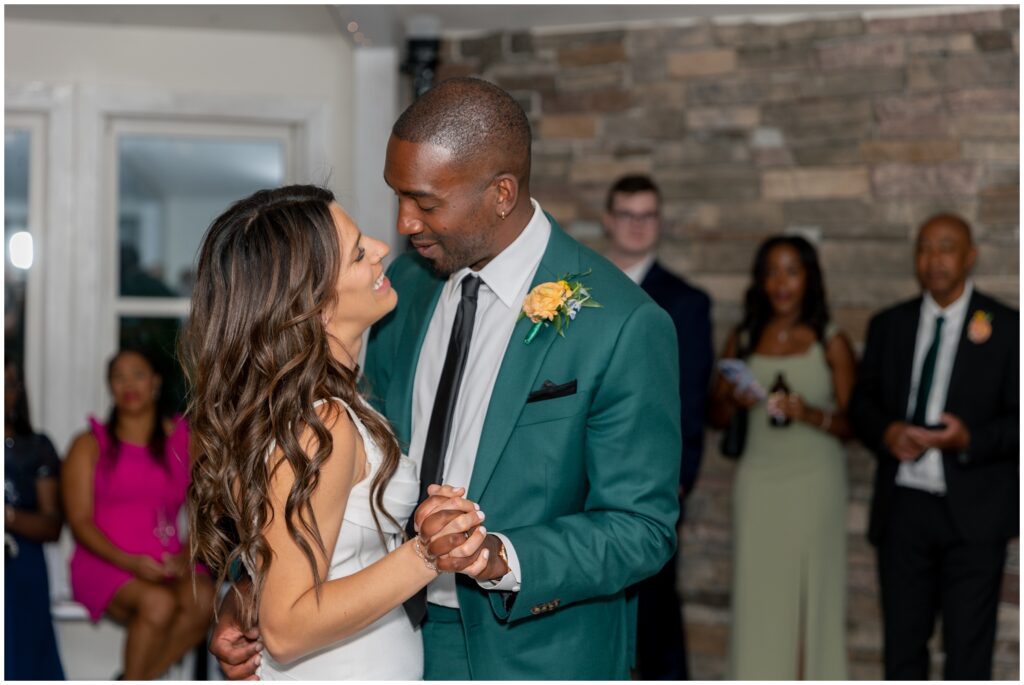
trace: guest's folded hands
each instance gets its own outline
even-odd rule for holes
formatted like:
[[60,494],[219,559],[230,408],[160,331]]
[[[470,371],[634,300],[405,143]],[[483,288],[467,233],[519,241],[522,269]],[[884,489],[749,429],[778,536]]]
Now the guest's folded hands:
[[970,434],[961,419],[953,414],[943,413],[940,420],[943,427],[939,429],[932,429],[915,426],[909,427],[907,432],[910,438],[919,443],[926,448],[936,448],[942,450],[966,451],[970,444]]
[[890,424],[884,433],[883,441],[892,455],[901,461],[910,461],[916,459],[929,446],[922,440],[923,434],[928,433],[926,429],[915,427],[905,422],[898,421]]

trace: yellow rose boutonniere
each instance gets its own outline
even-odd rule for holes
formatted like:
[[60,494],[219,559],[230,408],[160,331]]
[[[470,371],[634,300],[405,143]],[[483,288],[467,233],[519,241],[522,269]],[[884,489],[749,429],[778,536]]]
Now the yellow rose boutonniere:
[[553,324],[558,334],[563,337],[566,329],[583,307],[602,307],[591,296],[588,289],[579,281],[571,280],[591,273],[588,271],[577,276],[569,275],[557,281],[541,283],[533,288],[524,301],[522,309],[518,318],[528,317],[534,324],[524,342],[529,345],[543,327]]
[[968,325],[967,337],[973,344],[981,344],[987,341],[992,333],[992,325],[993,315],[985,311],[979,310],[975,312]]

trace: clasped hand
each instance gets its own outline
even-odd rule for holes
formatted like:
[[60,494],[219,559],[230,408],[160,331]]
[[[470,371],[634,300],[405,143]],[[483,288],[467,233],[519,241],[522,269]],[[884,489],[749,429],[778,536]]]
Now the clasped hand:
[[184,549],[177,554],[163,553],[162,558],[162,563],[145,554],[130,556],[129,561],[129,569],[132,574],[141,579],[151,582],[158,583],[178,578],[183,577],[188,570],[189,562],[189,551]]
[[477,504],[463,498],[464,488],[457,488],[447,485],[430,485],[428,489],[428,498],[421,503],[414,514],[414,526],[429,558],[439,572],[459,572],[479,580],[485,580],[502,577],[507,571],[496,552],[496,547],[502,543],[492,536],[489,540],[486,529],[482,524],[485,516]]
[[928,449],[935,448],[942,450],[966,451],[970,445],[970,434],[962,420],[953,414],[943,413],[940,419],[945,428],[934,430],[901,422],[895,422],[888,427],[884,436],[884,441],[891,454],[901,461],[910,461],[917,458]]

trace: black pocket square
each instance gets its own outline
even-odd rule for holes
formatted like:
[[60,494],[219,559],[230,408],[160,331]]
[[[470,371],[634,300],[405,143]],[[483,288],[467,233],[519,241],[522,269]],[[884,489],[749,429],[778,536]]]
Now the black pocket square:
[[549,380],[545,380],[541,387],[528,395],[527,403],[558,398],[572,395],[577,392],[577,380],[573,380],[562,384],[556,384]]

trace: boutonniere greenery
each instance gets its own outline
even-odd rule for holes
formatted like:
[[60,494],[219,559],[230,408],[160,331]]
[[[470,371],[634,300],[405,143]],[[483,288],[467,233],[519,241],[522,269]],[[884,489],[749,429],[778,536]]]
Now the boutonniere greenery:
[[582,274],[568,275],[557,281],[542,283],[534,287],[526,297],[517,321],[525,317],[530,319],[533,325],[524,341],[525,345],[531,343],[542,328],[553,324],[558,335],[564,337],[565,331],[583,308],[597,308],[602,306],[591,295],[587,287],[577,279],[591,274],[589,270]]
[[982,344],[988,340],[992,333],[992,324],[993,316],[991,312],[976,310],[969,323],[967,334],[970,341],[976,344]]

